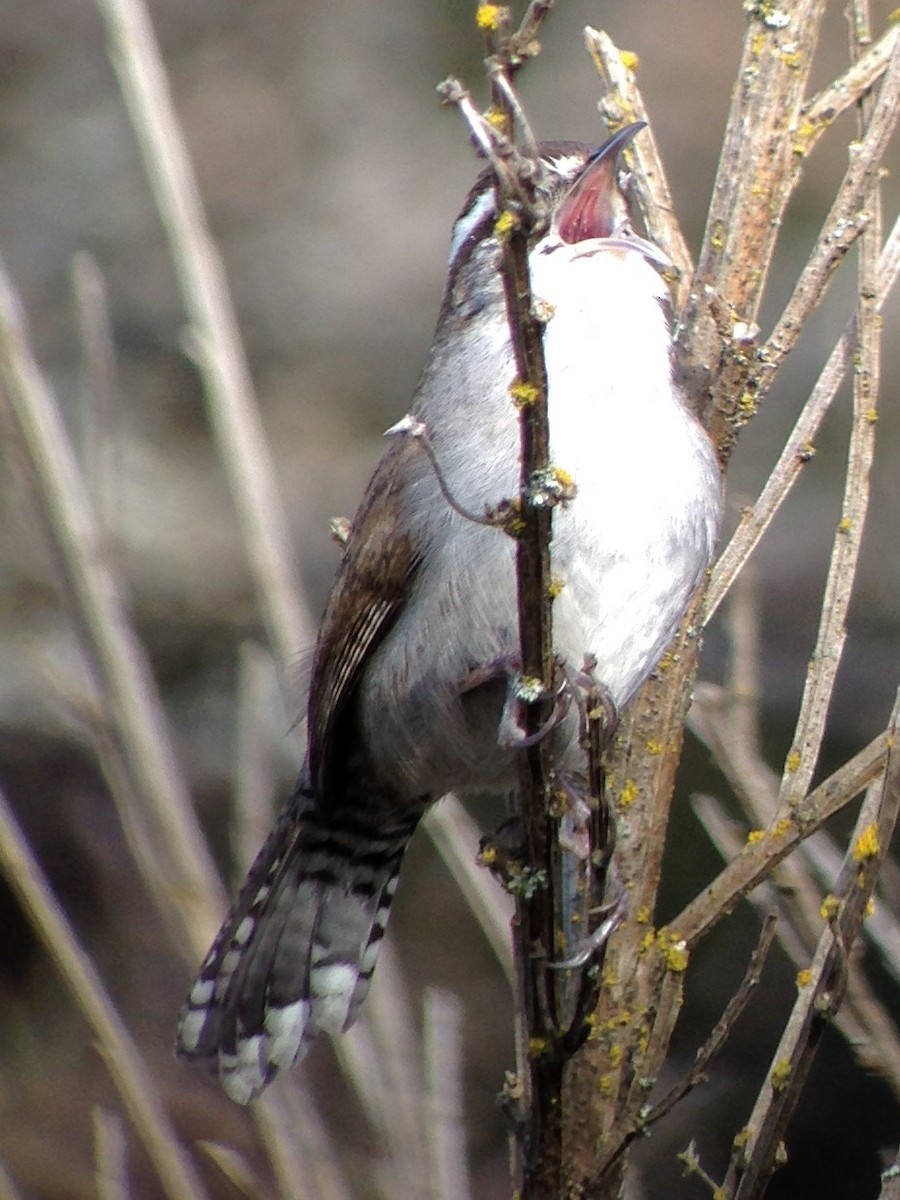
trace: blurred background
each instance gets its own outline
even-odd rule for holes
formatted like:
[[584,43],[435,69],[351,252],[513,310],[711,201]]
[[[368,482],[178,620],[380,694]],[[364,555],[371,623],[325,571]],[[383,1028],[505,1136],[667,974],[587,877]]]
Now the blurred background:
[[[480,90],[480,39],[463,1],[151,0],[150,6],[215,237],[224,257],[314,621],[338,559],[327,519],[352,512],[381,449],[380,432],[404,413],[427,351],[441,294],[450,226],[478,167],[459,117],[439,105],[434,86],[452,71]],[[106,278],[116,346],[118,406],[105,435],[112,452],[103,510],[137,624],[158,678],[197,806],[226,874],[231,867],[226,832],[235,768],[236,677],[241,645],[262,635],[225,480],[209,435],[198,377],[182,345],[184,313],[165,240],[106,52],[104,30],[90,0],[0,0],[0,251],[27,307],[34,345],[84,455],[94,443],[72,286],[73,256],[88,251]],[[51,679],[81,670],[74,630],[33,514],[7,473],[0,484],[0,779],[56,891],[138,1039],[184,1139],[226,1140],[254,1161],[259,1152],[246,1116],[171,1055],[174,1021],[192,970],[172,957],[135,874],[85,730]],[[691,249],[698,248],[745,23],[740,1],[562,0],[545,27],[543,56],[522,75],[522,94],[540,137],[603,140],[596,104],[602,89],[581,39],[588,22],[640,56],[638,75]],[[57,1200],[93,1196],[91,1110],[118,1103],[88,1032],[6,887],[0,881],[0,1156],[25,1196]],[[399,892],[392,932],[410,982],[451,988],[465,1004],[465,1089],[474,1196],[508,1195],[504,1122],[493,1100],[513,1059],[510,1006],[503,981],[433,850],[420,840]],[[762,628],[763,721],[768,761],[780,772],[811,648],[832,533],[839,514],[848,425],[847,396],[828,417],[811,463],[756,556]],[[885,356],[871,514],[823,770],[854,752],[884,727],[898,680],[900,471],[898,298],[885,311]],[[858,1197],[876,1194],[881,1151],[900,1137],[897,1108],[886,1086],[857,1066],[838,1036],[827,1038],[788,1141],[791,1165],[773,1183],[772,1196]],[[641,1150],[657,1183],[646,1196],[702,1195],[698,1182],[681,1183],[673,1156],[694,1135],[710,1170],[720,1166],[761,1076],[792,992],[793,968],[778,960],[709,1083],[664,1124]],[[852,263],[846,263],[760,416],[742,436],[728,479],[734,507],[755,496],[853,305]],[[849,115],[824,139],[791,206],[761,324],[767,333],[828,209],[854,126]],[[675,1052],[686,1064],[738,980],[756,925],[749,913],[716,932],[698,958]],[[716,854],[682,802],[670,854],[666,902],[674,909],[718,869]],[[839,5],[831,5],[812,82],[819,87],[846,66],[847,30]],[[345,1127],[346,1153],[362,1173],[371,1146],[349,1134],[348,1097],[318,1083],[323,1113]],[[282,797],[297,765],[287,726],[303,708],[299,683],[294,712],[278,716],[273,760]],[[681,788],[728,793],[699,746],[689,744]],[[161,1194],[138,1148],[132,1150],[133,1196]],[[716,628],[707,637],[703,675],[721,678],[725,640]],[[322,1045],[303,1069],[319,1082],[329,1076],[331,1050]],[[888,221],[898,209],[898,180],[886,181]],[[874,30],[883,29],[891,4],[873,3]],[[238,1195],[216,1175],[213,1194]]]

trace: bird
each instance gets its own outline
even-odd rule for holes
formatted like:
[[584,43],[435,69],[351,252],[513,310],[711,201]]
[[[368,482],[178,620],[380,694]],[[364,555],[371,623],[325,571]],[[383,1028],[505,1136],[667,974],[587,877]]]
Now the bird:
[[[229,1097],[242,1104],[256,1097],[278,1072],[301,1058],[319,1032],[337,1035],[350,1026],[369,987],[406,847],[424,813],[444,795],[514,790],[518,749],[503,720],[519,646],[514,539],[493,523],[469,514],[496,511],[519,492],[519,416],[508,391],[516,375],[501,272],[497,188],[490,168],[478,177],[452,230],[446,283],[432,344],[406,420],[427,431],[430,455],[415,437],[394,436],[377,466],[352,522],[318,635],[308,698],[308,750],[298,783],[251,869],[181,1011],[176,1052],[217,1073]],[[553,645],[558,660],[576,666],[585,663],[619,712],[658,665],[713,557],[721,509],[721,477],[713,445],[674,381],[666,254],[632,228],[619,154],[644,125],[635,122],[593,149],[576,142],[541,142],[537,189],[548,213],[546,229],[528,250],[532,292],[543,313],[551,457],[574,481],[574,498],[554,509],[552,529]],[[553,729],[555,760],[563,772],[584,769],[573,715]]]

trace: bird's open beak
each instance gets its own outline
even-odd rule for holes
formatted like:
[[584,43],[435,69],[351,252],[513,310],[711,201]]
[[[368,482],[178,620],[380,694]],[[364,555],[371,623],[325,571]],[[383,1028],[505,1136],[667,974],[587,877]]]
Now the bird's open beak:
[[663,268],[671,265],[666,255],[652,243],[634,234],[630,227],[628,208],[617,179],[618,156],[638,132],[646,126],[646,122],[636,122],[623,127],[594,152],[560,204],[554,224],[562,241],[572,244],[591,239],[604,239],[609,249],[635,249]]

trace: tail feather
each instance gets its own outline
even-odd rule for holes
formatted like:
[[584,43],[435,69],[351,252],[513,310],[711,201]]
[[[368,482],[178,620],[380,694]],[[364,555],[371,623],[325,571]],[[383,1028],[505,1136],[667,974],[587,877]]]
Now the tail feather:
[[400,861],[416,821],[400,822],[389,830],[348,829],[344,820],[339,833],[323,823],[309,794],[299,789],[257,858],[235,904],[206,959],[183,1008],[178,1029],[177,1052],[217,1071],[229,1096],[244,1104],[258,1094],[279,1070],[300,1059],[318,1032],[340,1033],[351,1024],[369,986],[396,887]]

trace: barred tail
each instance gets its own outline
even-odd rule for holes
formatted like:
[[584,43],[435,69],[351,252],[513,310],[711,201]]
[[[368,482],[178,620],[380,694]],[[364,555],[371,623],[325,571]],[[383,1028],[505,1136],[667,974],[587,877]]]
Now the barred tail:
[[246,1104],[268,1084],[278,1071],[301,1058],[318,1032],[340,1033],[351,1024],[369,986],[394,893],[402,856],[416,823],[414,819],[375,829],[342,813],[338,828],[327,824],[318,814],[312,797],[301,785],[252,866],[237,901],[204,962],[179,1018],[177,1052],[216,1071],[231,1099]]

